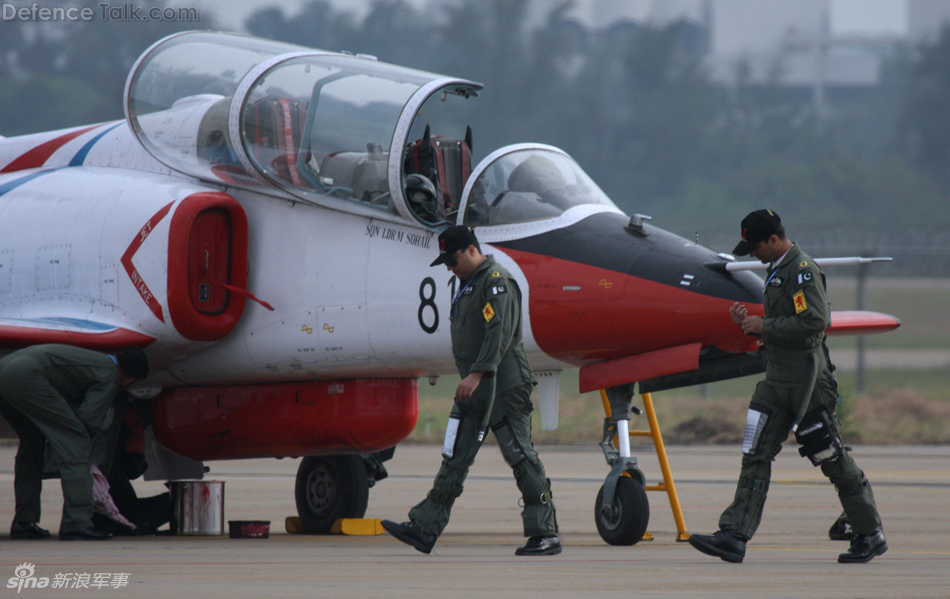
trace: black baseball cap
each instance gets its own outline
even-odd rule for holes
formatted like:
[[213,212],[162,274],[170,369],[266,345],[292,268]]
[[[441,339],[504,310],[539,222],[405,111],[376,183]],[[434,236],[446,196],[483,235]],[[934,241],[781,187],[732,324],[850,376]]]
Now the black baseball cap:
[[773,210],[761,209],[750,213],[741,221],[741,231],[742,241],[738,243],[732,253],[737,256],[747,256],[761,242],[767,240],[778,231],[781,224],[781,219]]
[[443,264],[455,254],[459,250],[464,250],[478,242],[472,228],[468,226],[454,226],[441,233],[438,238],[440,254],[429,266],[435,266]]

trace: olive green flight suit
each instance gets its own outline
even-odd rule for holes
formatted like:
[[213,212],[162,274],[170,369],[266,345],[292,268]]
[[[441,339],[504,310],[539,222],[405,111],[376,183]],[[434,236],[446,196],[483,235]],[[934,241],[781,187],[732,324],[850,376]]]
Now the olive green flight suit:
[[[808,389],[814,366],[818,376],[806,411],[823,406],[834,416],[838,399],[837,383],[828,356],[824,332],[830,317],[823,272],[814,261],[794,244],[780,263],[769,271],[764,296],[765,318],[761,337],[768,354],[766,378],[757,385],[750,404],[743,450],[742,466],[734,501],[720,517],[720,529],[738,533],[749,540],[759,526],[771,476],[771,463],[780,451],[802,406],[803,397]],[[870,534],[881,526],[871,487],[864,474],[844,448],[840,456],[821,465],[822,471],[835,486],[842,505],[856,534]]]
[[44,465],[44,445],[47,440],[60,470],[64,502],[60,530],[76,530],[92,526],[92,496],[93,482],[90,470],[91,437],[100,427],[121,385],[119,370],[111,357],[102,353],[66,345],[39,345],[17,351],[0,360],[0,411],[21,438],[15,464],[16,521],[39,523],[41,515],[40,498]]
[[458,300],[453,304],[451,326],[453,352],[460,375],[463,379],[472,372],[486,372],[471,399],[454,403],[450,418],[459,420],[454,443],[447,442],[443,450],[444,459],[429,495],[409,512],[410,520],[418,525],[424,533],[439,536],[449,521],[451,507],[463,490],[463,483],[481,445],[477,439],[490,399],[492,385],[489,377],[494,376],[496,395],[489,421],[506,462],[511,466],[524,504],[522,514],[525,537],[557,534],[555,508],[545,470],[531,442],[531,392],[535,384],[522,345],[522,316],[520,291],[510,274],[489,255],[468,281],[462,283]]

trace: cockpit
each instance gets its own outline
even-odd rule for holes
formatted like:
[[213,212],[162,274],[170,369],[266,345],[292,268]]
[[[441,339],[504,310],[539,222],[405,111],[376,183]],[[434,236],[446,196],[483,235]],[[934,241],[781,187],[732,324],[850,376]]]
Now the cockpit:
[[[347,209],[369,215],[390,214],[437,228],[451,224],[457,215],[463,188],[471,172],[472,129],[458,125],[459,103],[477,95],[480,84],[382,63],[372,57],[325,52],[233,34],[213,32],[188,32],[167,37],[146,51],[133,68],[126,86],[126,114],[131,127],[147,151],[170,168],[204,180],[238,186],[274,186],[298,198],[323,205],[339,202]],[[406,188],[410,174],[424,177],[432,186]]]
[[414,222],[436,230],[461,222],[472,225],[500,225],[552,218],[585,210],[618,210],[574,161],[559,149],[535,144],[512,145],[494,152],[472,168],[473,131],[464,121],[466,102],[481,90],[481,84],[378,62],[375,57],[327,52],[235,34],[216,32],[185,32],[164,38],[143,53],[131,70],[126,86],[125,107],[129,125],[146,150],[167,167],[202,180],[239,187],[253,187],[265,193],[273,188],[300,200],[369,216]]
[[477,167],[473,180],[466,191],[463,223],[472,226],[514,224],[559,217],[570,212],[608,210],[618,211],[614,204],[573,159],[557,148],[536,144],[524,144],[503,148],[489,156]]

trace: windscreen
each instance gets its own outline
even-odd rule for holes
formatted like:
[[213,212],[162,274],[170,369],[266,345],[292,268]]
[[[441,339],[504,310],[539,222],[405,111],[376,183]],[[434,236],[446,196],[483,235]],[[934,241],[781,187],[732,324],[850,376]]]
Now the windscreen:
[[558,217],[573,208],[586,205],[602,205],[616,208],[614,204],[569,156],[553,150],[532,148],[504,153],[487,166],[474,182],[466,204],[464,223],[471,226],[517,223]]

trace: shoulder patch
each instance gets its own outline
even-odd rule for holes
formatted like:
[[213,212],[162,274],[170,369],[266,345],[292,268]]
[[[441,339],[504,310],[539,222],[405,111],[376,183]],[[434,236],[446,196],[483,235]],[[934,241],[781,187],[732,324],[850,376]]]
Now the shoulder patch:
[[797,279],[800,286],[804,284],[814,283],[814,273],[811,271],[807,271],[799,274]]
[[490,303],[486,303],[482,311],[483,315],[487,324],[495,317],[495,312],[492,307]]
[[796,310],[796,314],[800,314],[808,309],[805,299],[804,293],[801,289],[793,295],[793,302]]
[[503,294],[507,292],[507,286],[503,284],[499,284],[492,287],[492,293],[495,295]]

